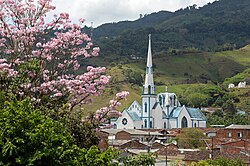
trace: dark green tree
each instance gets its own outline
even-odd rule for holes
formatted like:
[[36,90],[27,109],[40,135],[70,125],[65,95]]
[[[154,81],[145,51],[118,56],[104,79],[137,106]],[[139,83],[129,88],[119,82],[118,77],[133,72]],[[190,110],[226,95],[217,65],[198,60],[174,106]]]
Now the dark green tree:
[[28,99],[21,101],[13,100],[9,102],[5,102],[4,106],[0,110],[1,111],[0,118],[0,165],[75,165],[89,165],[100,166],[113,165],[111,161],[113,159],[118,155],[111,150],[106,151],[102,154],[97,147],[92,147],[88,150],[81,148],[74,144],[74,140],[67,128],[61,123],[46,116],[39,110],[32,107]]

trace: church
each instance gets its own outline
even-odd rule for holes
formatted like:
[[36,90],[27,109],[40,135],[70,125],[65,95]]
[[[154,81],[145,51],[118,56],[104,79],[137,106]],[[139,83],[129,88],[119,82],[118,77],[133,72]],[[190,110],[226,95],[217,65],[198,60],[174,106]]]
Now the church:
[[151,46],[151,35],[149,35],[148,52],[145,78],[145,82],[143,86],[143,92],[141,96],[141,103],[135,101],[127,108],[122,111],[122,116],[116,119],[111,119],[111,124],[114,129],[158,129],[185,128],[193,128],[197,127],[204,128],[206,127],[206,118],[201,111],[197,108],[190,108],[183,105],[179,102],[177,97],[175,93],[168,92],[167,86],[166,91],[158,94],[156,94],[156,88],[154,84],[153,73],[152,57]]

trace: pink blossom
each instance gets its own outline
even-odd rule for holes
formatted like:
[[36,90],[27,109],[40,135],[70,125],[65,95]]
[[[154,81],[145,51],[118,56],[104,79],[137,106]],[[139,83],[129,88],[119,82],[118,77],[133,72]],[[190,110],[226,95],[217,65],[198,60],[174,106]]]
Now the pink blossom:
[[85,19],[81,18],[79,20],[80,23],[84,23],[85,21]]
[[7,61],[6,59],[0,59],[0,64],[4,62],[8,62]]
[[63,68],[64,66],[64,64],[59,63],[58,66],[58,68]]
[[52,96],[54,97],[58,97],[62,96],[62,93],[60,92],[57,93]]
[[121,99],[126,99],[126,96],[130,93],[127,91],[123,91],[121,92],[116,94],[116,98]]
[[36,44],[36,47],[42,47],[42,44],[40,42]]
[[99,54],[100,48],[98,47],[97,47],[93,48],[92,56],[93,55],[94,56],[98,56]]
[[[21,82],[19,88],[13,89],[13,93],[19,93],[36,99],[34,102],[41,100],[43,95],[53,98],[53,102],[59,100],[59,96],[65,96],[65,104],[67,101],[71,110],[74,106],[82,104],[87,102],[87,100],[80,101],[87,96],[94,96],[99,95],[108,83],[110,78],[103,73],[107,71],[105,67],[95,67],[87,66],[87,73],[82,73],[80,69],[80,63],[87,57],[99,55],[100,47],[94,47],[90,37],[81,31],[81,24],[73,24],[69,19],[69,14],[63,13],[54,16],[53,20],[49,20],[45,17],[50,11],[55,9],[50,0],[25,0],[0,0],[1,9],[0,16],[4,20],[8,20],[8,24],[4,24],[0,18],[0,55],[2,59],[0,59],[0,77],[6,77],[12,81],[11,79],[19,74],[18,71],[28,77],[26,81]],[[108,106],[100,110],[100,113],[107,114],[109,110],[113,110],[120,105],[119,98],[115,98],[113,102]],[[34,71],[29,69],[25,71],[19,69],[19,64],[31,64],[35,66]],[[47,32],[56,31],[52,36]],[[84,23],[84,19],[79,19],[80,23]],[[5,41],[13,41],[13,45]],[[24,86],[27,91],[22,91]],[[75,75],[70,74],[74,70]],[[125,98],[123,94],[120,98]],[[103,121],[102,115],[99,116]],[[63,103],[61,101],[57,103]]]
[[36,50],[37,51],[32,51],[32,54],[37,57],[40,56],[41,52]]

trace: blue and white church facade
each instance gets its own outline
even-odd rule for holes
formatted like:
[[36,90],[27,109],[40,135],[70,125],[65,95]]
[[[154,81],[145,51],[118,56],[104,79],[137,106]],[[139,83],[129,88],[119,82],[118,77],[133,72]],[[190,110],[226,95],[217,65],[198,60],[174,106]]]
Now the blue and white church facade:
[[160,129],[167,128],[165,129],[178,128],[193,128],[197,127],[206,128],[206,118],[201,111],[197,108],[189,108],[184,105],[180,104],[175,93],[169,93],[166,86],[166,91],[158,94],[156,94],[156,89],[154,84],[153,75],[152,55],[151,48],[151,35],[149,35],[149,41],[148,50],[146,71],[145,78],[145,82],[143,86],[143,92],[141,96],[141,103],[135,101],[127,108],[122,111],[122,116],[117,119],[112,119],[111,123],[115,129],[150,129],[148,128]]

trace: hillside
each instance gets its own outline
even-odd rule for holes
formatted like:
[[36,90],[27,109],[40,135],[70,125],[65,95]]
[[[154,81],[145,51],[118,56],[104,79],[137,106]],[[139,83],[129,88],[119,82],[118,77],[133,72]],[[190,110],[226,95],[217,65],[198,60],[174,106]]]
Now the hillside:
[[[205,106],[222,106],[221,98],[228,99],[226,98],[231,98],[236,101],[237,108],[244,109],[242,110],[250,111],[250,100],[249,89],[237,89],[229,91],[227,89],[228,83],[237,83],[246,80],[249,84],[250,75],[249,77],[250,61],[250,45],[237,50],[219,52],[213,53],[209,52],[170,56],[158,55],[153,56],[154,68],[154,77],[157,88],[157,92],[164,91],[166,84],[169,88],[169,91],[177,93],[182,104],[193,106],[194,102],[199,101],[198,105],[202,103]],[[143,84],[146,60],[144,58],[131,63],[115,65],[108,66],[108,74],[112,76],[110,85],[104,93],[105,95],[93,100],[94,102],[83,109],[90,111],[94,111],[103,106],[114,96],[116,92],[123,90],[127,90],[130,92],[127,101],[123,102],[121,109],[128,106],[134,99],[140,101],[140,95],[142,91],[141,84]],[[129,77],[139,78],[140,75],[143,78],[134,80]],[[98,61],[103,62],[100,59],[104,57],[99,57]],[[133,75],[128,75],[128,73],[133,73]],[[97,61],[89,62],[90,64]],[[189,99],[185,98],[186,95]],[[193,96],[189,94],[195,94]]]
[[194,48],[200,51],[215,51],[230,50],[234,48],[239,48],[249,43],[250,35],[250,0],[220,0],[197,9],[195,5],[173,12],[165,12],[163,11],[147,15],[135,21],[126,21],[115,23],[105,24],[93,30],[95,42],[102,48],[102,55],[128,56],[135,55],[144,57],[147,47],[147,34],[152,33],[153,47],[155,52],[168,52],[171,48],[178,49],[187,50],[191,48]]

